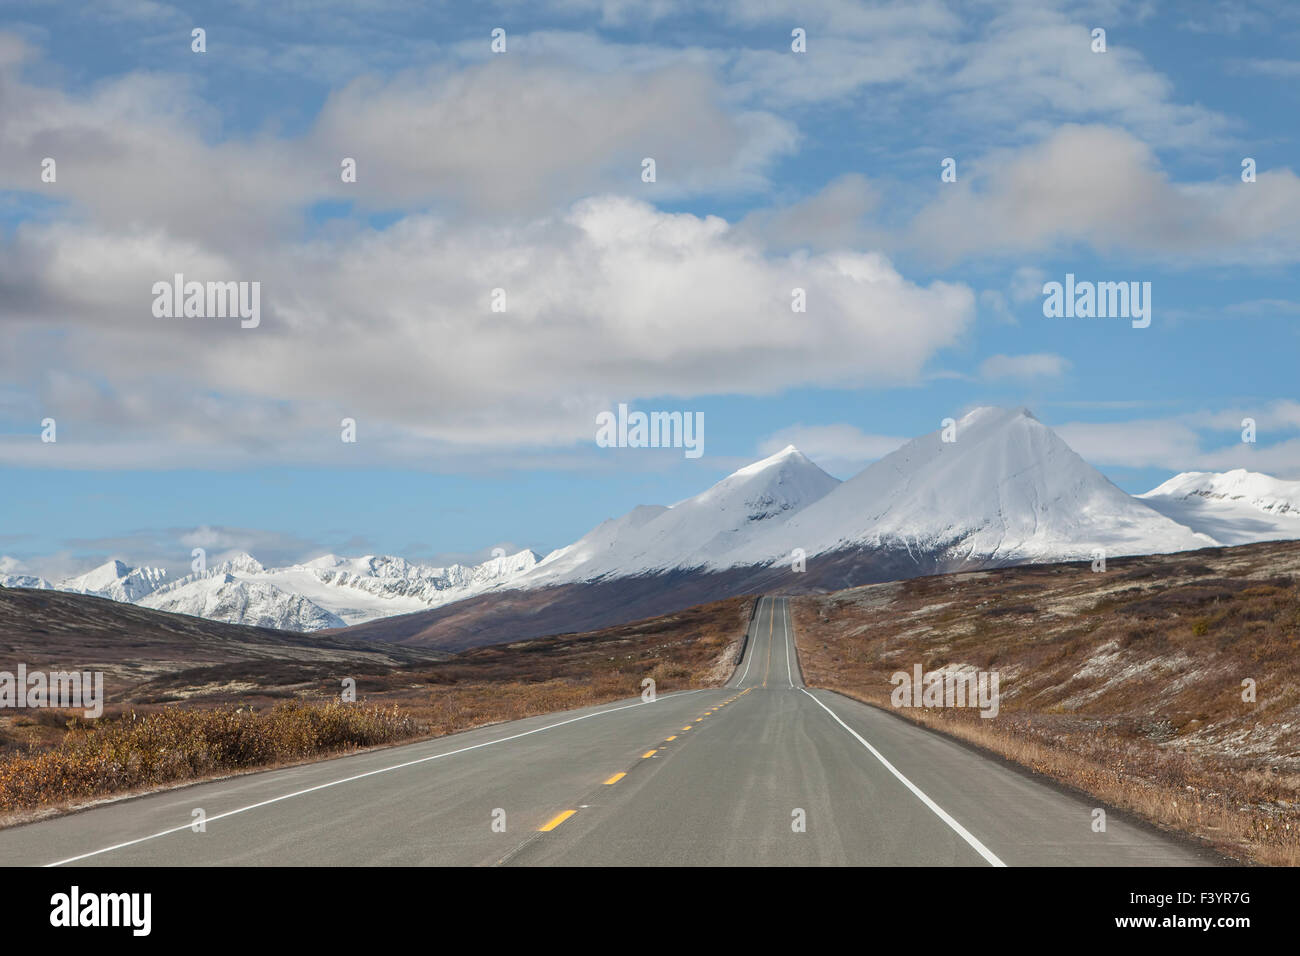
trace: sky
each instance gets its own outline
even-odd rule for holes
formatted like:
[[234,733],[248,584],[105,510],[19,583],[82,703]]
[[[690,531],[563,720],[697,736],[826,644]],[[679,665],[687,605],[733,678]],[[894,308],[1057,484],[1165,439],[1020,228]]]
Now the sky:
[[[1141,493],[1180,471],[1243,468],[1300,479],[1300,8],[1291,2],[937,2],[590,0],[465,4],[410,2],[50,3],[9,0],[0,10],[0,547],[7,567],[58,578],[112,559],[186,569],[193,546],[282,564],[327,553],[391,553],[430,562],[483,560],[493,548],[551,550],[641,503],[669,504],[790,443],[840,478],[978,405],[1026,406],[1122,489]],[[703,452],[598,445],[596,415],[619,408],[703,415]],[[1046,316],[1044,286],[1067,278],[1149,288],[1149,318]],[[259,283],[258,316],[160,316],[155,284],[186,281]],[[1242,419],[1255,420],[1255,442],[1242,441]]]

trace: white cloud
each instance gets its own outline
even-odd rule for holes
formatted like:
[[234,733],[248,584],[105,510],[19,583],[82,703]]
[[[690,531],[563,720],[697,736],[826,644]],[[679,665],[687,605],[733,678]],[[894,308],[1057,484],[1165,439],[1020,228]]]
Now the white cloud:
[[1020,266],[1012,274],[1009,291],[1013,302],[1023,304],[1033,301],[1041,302],[1042,287],[1046,280],[1046,273],[1041,269],[1030,266]]
[[[924,287],[908,282],[880,255],[848,252],[775,254],[718,218],[664,213],[628,198],[606,197],[582,201],[563,214],[516,225],[457,226],[429,216],[413,216],[380,233],[367,231],[223,258],[169,241],[165,234],[127,235],[62,225],[24,228],[0,269],[0,282],[23,306],[6,320],[19,337],[30,336],[46,360],[37,367],[17,351],[0,357],[0,372],[38,395],[42,412],[60,419],[60,446],[31,447],[27,438],[0,443],[0,461],[72,461],[87,445],[136,441],[195,443],[211,455],[243,450],[277,459],[314,442],[330,462],[339,461],[338,423],[342,415],[357,418],[363,442],[547,446],[590,441],[595,411],[645,396],[682,399],[709,394],[767,394],[798,385],[852,386],[910,383],[935,353],[960,338],[973,318],[973,293],[965,286],[936,282]],[[258,280],[263,284],[261,327],[243,331],[234,320],[153,318],[150,285],[176,271],[191,277]],[[808,313],[791,312],[791,290],[806,289]],[[506,313],[488,310],[493,288],[506,289]]]
[[[617,72],[602,72],[550,58],[497,57],[484,63],[406,71],[384,80],[363,75],[332,91],[308,131],[296,138],[263,134],[212,142],[221,117],[198,97],[192,78],[130,72],[77,95],[24,81],[18,68],[34,51],[2,33],[0,54],[0,186],[74,203],[74,213],[119,230],[144,222],[173,236],[240,248],[275,241],[301,227],[302,210],[321,200],[353,201],[365,210],[438,206],[470,213],[534,214],[604,191],[636,192],[653,201],[765,188],[768,166],[795,147],[795,127],[770,113],[730,106],[716,77],[705,67],[681,60]],[[347,156],[357,161],[357,182],[342,183],[339,164]],[[641,183],[641,162],[647,155],[657,162],[657,183]],[[49,156],[58,164],[57,183],[41,183],[41,162]]]
[[808,425],[796,424],[777,431],[760,443],[760,453],[765,456],[773,454],[791,444],[831,473],[846,477],[860,469],[865,464],[890,454],[907,442],[911,438],[866,433],[851,424]]
[[1176,471],[1189,470],[1200,454],[1200,439],[1196,430],[1180,421],[1152,419],[1107,423],[1069,423],[1053,427],[1057,434],[1076,452],[1094,466],[1154,467],[1169,468]]
[[1273,58],[1251,59],[1237,61],[1234,65],[1238,72],[1262,75],[1284,80],[1293,80],[1300,77],[1300,60]]
[[760,209],[748,215],[737,227],[740,232],[755,235],[775,248],[850,249],[878,244],[883,237],[878,233],[868,232],[866,219],[879,203],[879,192],[866,178],[858,174],[847,174],[835,179],[815,194],[782,206]]
[[1048,353],[1038,353],[1013,356],[1002,354],[993,355],[980,364],[980,376],[986,380],[993,381],[1010,379],[1023,380],[1061,377],[1071,364],[1061,356]]
[[1240,468],[1261,472],[1289,480],[1300,479],[1300,438],[1293,438],[1285,441],[1264,445],[1237,442],[1203,454],[1197,458],[1196,467],[1201,470],[1225,471]]
[[1245,418],[1254,419],[1258,431],[1279,431],[1300,429],[1300,402],[1293,400],[1278,400],[1252,405],[1238,405],[1230,409],[1202,412],[1187,417],[1199,427],[1230,431],[1240,431]]
[[942,261],[993,255],[1045,254],[1076,243],[1087,243],[1101,253],[1124,251],[1184,267],[1207,262],[1253,265],[1292,262],[1300,257],[1300,235],[1293,226],[1300,217],[1300,179],[1289,169],[1260,169],[1256,183],[1243,183],[1235,176],[1214,182],[1174,184],[1160,168],[1150,147],[1126,131],[1100,126],[1065,126],[1030,148],[990,154],[971,164],[972,174],[943,188],[912,222],[911,245]]
[[[1291,479],[1300,474],[1300,438],[1279,439],[1278,433],[1293,432],[1300,427],[1300,403],[1290,400],[1266,403],[1258,407],[1194,412],[1161,419],[1148,419],[1103,423],[1067,423],[1053,428],[1080,455],[1094,465],[1163,468],[1172,471],[1222,471],[1244,468]],[[1256,443],[1241,442],[1235,433],[1232,440],[1209,448],[1213,432],[1240,433],[1242,417],[1256,417],[1258,427]]]

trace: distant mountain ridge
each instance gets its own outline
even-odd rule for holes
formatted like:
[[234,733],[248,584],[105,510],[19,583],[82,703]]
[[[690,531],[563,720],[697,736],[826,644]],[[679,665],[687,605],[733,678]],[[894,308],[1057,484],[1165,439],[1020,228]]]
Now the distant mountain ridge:
[[[422,623],[455,620],[469,642],[492,634],[536,635],[538,626],[564,630],[575,620],[590,628],[619,622],[618,614],[664,612],[688,597],[702,601],[760,589],[803,590],[846,586],[951,570],[1091,558],[1099,550],[1109,556],[1164,553],[1259,541],[1300,538],[1300,484],[1246,471],[1181,474],[1136,497],[1115,486],[1026,409],[980,407],[944,429],[918,437],[842,483],[790,445],[727,476],[699,494],[671,506],[644,505],[602,523],[573,543],[541,557],[527,550],[474,565],[427,566],[390,556],[341,557],[331,553],[297,565],[269,569],[243,552],[201,572],[170,581],[159,568],[130,568],[118,560],[56,584],[25,574],[14,560],[0,557],[0,586],[57,588],[233,623],[298,630],[359,626],[382,639],[407,639],[432,632]],[[475,624],[485,615],[497,623]]]
[[[1161,496],[1131,496],[1108,480],[1027,410],[982,407],[956,421],[949,436],[942,429],[917,438],[840,483],[791,447],[731,474],[705,492],[671,507],[643,506],[601,524],[572,545],[547,555],[532,572],[502,587],[436,609],[368,622],[349,631],[361,638],[451,649],[613,625],[739,594],[823,591],[924,575],[1012,565],[1188,551],[1247,541],[1300,538],[1300,522],[1289,523],[1300,498],[1291,484],[1262,476],[1250,483],[1252,505],[1243,506],[1238,496],[1215,497],[1227,481],[1212,482],[1196,522],[1164,506]],[[1254,508],[1246,515],[1226,509]]]
[[1223,544],[1239,544],[1300,537],[1300,481],[1286,481],[1241,468],[1223,473],[1189,472],[1177,475],[1137,498],[1173,520],[1206,534]]
[[[151,567],[132,568],[117,559],[56,584],[28,575],[10,573],[0,578],[0,586],[45,588],[109,598],[116,601],[228,623],[296,631],[340,628],[379,617],[425,609],[477,593],[500,582],[522,575],[537,563],[537,555],[527,550],[495,557],[478,565],[434,567],[387,556],[367,556],[349,559],[330,554],[300,565],[269,569],[248,553],[239,553],[200,572],[168,581],[165,570]],[[11,572],[17,564],[6,558]]]
[[900,551],[920,559],[1004,563],[1090,557],[1096,548],[1111,554],[1159,553],[1211,546],[1216,540],[1174,521],[1115,486],[1028,411],[982,407],[956,421],[951,442],[939,430],[914,440],[841,483],[791,447],[730,475],[696,497],[642,519],[643,509],[602,525],[574,545],[545,557],[520,583],[524,587],[691,569],[711,571],[792,563],[797,552],[808,558],[849,550]]

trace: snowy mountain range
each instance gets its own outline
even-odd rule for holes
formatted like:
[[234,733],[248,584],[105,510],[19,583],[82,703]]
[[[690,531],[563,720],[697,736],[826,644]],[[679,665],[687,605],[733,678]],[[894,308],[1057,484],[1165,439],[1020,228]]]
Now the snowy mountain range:
[[1112,555],[1167,552],[1213,546],[1217,541],[1197,528],[1173,520],[1144,501],[1125,493],[1084,461],[1028,411],[984,407],[957,420],[951,442],[938,431],[915,439],[841,483],[792,447],[734,473],[700,495],[668,509],[640,509],[602,525],[580,541],[543,559],[523,584],[566,582],[694,568],[711,570],[792,562],[797,548],[806,558],[850,550],[897,551],[932,559],[1002,563],[1088,558],[1097,547]]
[[984,407],[968,413],[949,431],[920,436],[841,483],[791,446],[729,475],[699,495],[670,506],[643,506],[603,523],[577,541],[540,559],[530,550],[471,566],[430,567],[383,555],[348,559],[330,554],[299,565],[268,569],[245,553],[204,571],[169,582],[159,568],[130,568],[117,561],[56,584],[22,574],[14,561],[0,557],[0,586],[55,587],[228,622],[302,630],[345,626],[436,608],[491,593],[671,576],[679,588],[681,575],[726,577],[732,590],[765,570],[869,555],[875,575],[889,567],[902,576],[946,569],[1091,558],[1097,548],[1112,556],[1159,553],[1300,537],[1300,484],[1245,471],[1180,474],[1143,495],[1131,496],[1106,479],[1028,411]]
[[369,556],[351,559],[327,555],[303,564],[268,569],[250,555],[240,553],[207,569],[168,582],[165,570],[151,567],[131,568],[116,559],[86,573],[54,584],[36,577],[13,573],[18,563],[2,558],[9,573],[0,576],[0,586],[49,588],[104,597],[156,609],[232,623],[302,631],[345,626],[382,617],[435,607],[476,593],[525,573],[537,563],[537,556],[528,550],[498,557],[478,565],[439,567],[411,563],[397,557]]

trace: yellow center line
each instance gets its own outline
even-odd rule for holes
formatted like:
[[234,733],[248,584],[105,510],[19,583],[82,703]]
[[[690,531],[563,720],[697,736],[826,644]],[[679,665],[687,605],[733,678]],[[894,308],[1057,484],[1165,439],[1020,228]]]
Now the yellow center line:
[[616,783],[627,775],[625,772],[620,772],[613,775],[604,781],[604,785],[611,785]]
[[682,731],[689,731],[692,727],[689,725],[682,727]]
[[576,810],[567,810],[558,814],[543,826],[539,828],[539,832],[548,832],[553,830],[576,813]]
[[642,760],[653,756],[657,751],[657,749],[653,749],[648,751],[642,755]]
[[673,735],[666,738],[664,742],[669,742],[674,740],[677,739],[677,735]]
[[774,621],[774,614],[769,610],[769,641],[767,647],[766,665],[763,686],[766,687],[768,678],[770,671],[770,663]]

